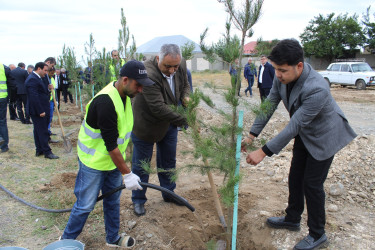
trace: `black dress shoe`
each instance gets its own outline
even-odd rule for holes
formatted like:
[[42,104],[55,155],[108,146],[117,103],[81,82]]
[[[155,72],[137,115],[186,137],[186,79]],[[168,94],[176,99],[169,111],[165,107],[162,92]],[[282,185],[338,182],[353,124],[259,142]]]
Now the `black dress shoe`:
[[300,223],[296,223],[290,222],[285,221],[285,217],[284,216],[282,217],[271,217],[267,219],[267,225],[273,228],[282,229],[287,229],[293,231],[299,231],[300,229]]
[[168,197],[167,196],[163,197],[163,199],[164,201],[169,203],[173,203],[179,206],[184,206],[184,204],[178,200],[171,197]]
[[309,235],[295,245],[293,249],[296,250],[307,250],[318,249],[322,247],[327,247],[329,243],[328,244],[327,238],[325,234],[323,234],[319,239],[315,240],[313,237]]
[[44,156],[46,157],[44,158],[52,159],[56,159],[60,158],[52,153],[49,154]]
[[21,120],[17,117],[15,118],[10,118],[10,120],[19,121]]
[[43,152],[36,152],[35,156],[37,157],[43,155]]
[[34,124],[30,121],[25,121],[24,125],[25,124]]
[[133,204],[134,208],[134,212],[137,216],[141,216],[145,215],[146,209],[145,211],[144,204],[134,203]]

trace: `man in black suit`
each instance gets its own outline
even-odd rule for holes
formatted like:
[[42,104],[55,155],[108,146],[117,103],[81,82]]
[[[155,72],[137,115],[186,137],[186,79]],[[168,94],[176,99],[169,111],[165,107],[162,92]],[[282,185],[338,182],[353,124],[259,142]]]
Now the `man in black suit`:
[[56,73],[54,77],[55,77],[55,95],[57,103],[58,109],[60,108],[60,99],[62,88],[61,89],[62,84],[61,73],[60,69],[56,69]]
[[[26,108],[27,100],[26,90],[25,86],[25,82],[27,78],[29,75],[27,71],[25,69],[25,64],[21,62],[20,61],[17,68],[11,71],[11,73],[10,73],[14,79],[17,89],[16,97],[17,111],[19,119],[20,119],[23,124],[31,124],[30,117],[28,113]],[[24,115],[23,108],[25,109],[25,113]]]
[[62,68],[61,70],[61,74],[60,74],[62,81],[62,85],[61,85],[63,93],[64,101],[66,104],[68,101],[68,96],[70,101],[72,103],[73,103],[73,99],[72,94],[71,94],[69,89],[70,85],[70,80],[68,76],[68,73],[65,68]]
[[[20,121],[18,120],[20,120],[17,115],[16,108],[16,103],[17,89],[15,88],[8,91],[9,112],[10,120]],[[9,67],[10,70],[12,71],[16,69],[16,67],[14,64],[10,64]]]
[[262,55],[260,61],[261,59],[261,64],[259,68],[258,81],[258,86],[260,93],[261,100],[263,103],[263,100],[267,97],[270,92],[270,90],[272,87],[275,71],[273,67],[270,63],[268,63],[266,55]]
[[27,107],[34,126],[34,140],[36,148],[36,157],[44,154],[45,158],[54,159],[58,159],[59,157],[53,154],[48,144],[49,137],[48,128],[49,121],[50,103],[50,92],[48,89],[48,87],[42,79],[47,75],[48,70],[48,66],[45,62],[40,62],[35,65],[34,72],[30,74],[25,83],[27,96],[28,100],[28,105]]

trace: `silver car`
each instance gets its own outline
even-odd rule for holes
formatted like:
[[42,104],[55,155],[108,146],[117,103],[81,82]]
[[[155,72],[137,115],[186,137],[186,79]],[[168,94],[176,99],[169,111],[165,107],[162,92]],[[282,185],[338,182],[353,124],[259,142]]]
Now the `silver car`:
[[370,86],[375,85],[375,72],[367,63],[363,62],[336,62],[338,63],[333,63],[329,65],[326,71],[319,72],[326,80],[330,86],[333,84],[339,84],[343,86],[356,86],[357,89],[361,89],[365,90],[366,86]]

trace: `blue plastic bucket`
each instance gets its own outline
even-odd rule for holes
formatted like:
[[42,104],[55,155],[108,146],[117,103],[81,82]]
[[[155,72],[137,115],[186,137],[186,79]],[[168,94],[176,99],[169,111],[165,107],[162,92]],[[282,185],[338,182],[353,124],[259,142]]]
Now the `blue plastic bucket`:
[[28,249],[21,247],[10,246],[8,247],[0,247],[0,250],[28,250]]
[[60,240],[52,243],[46,246],[43,250],[83,250],[84,248],[84,244],[79,241],[70,239],[63,239],[65,240]]

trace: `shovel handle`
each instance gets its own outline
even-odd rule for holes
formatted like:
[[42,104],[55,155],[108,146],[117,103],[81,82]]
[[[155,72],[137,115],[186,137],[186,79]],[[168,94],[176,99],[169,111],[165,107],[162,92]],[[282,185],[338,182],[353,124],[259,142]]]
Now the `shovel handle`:
[[63,138],[65,138],[65,134],[63,128],[61,120],[60,115],[57,104],[55,97],[55,94],[54,89],[51,89],[53,99],[56,112],[57,112],[58,118],[59,123],[61,128]]

